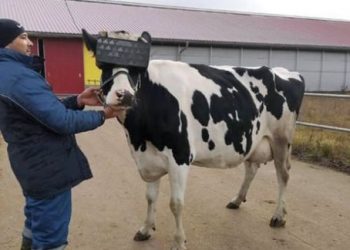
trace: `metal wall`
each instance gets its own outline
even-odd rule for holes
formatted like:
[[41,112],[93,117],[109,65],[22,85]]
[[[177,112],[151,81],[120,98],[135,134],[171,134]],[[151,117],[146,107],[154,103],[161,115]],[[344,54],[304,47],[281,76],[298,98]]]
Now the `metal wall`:
[[292,50],[274,49],[233,48],[202,47],[160,46],[152,45],[151,59],[163,59],[178,60],[190,63],[200,63],[214,65],[252,66],[260,66],[265,65],[271,67],[284,67],[290,70],[301,72],[305,79],[307,91],[333,91],[350,90],[350,52],[338,52],[317,50],[302,50],[296,49]]

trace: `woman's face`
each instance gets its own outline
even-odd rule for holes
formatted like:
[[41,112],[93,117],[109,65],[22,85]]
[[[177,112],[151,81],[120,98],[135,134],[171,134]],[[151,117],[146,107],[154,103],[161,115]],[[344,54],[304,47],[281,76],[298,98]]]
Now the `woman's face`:
[[14,50],[18,52],[29,56],[30,54],[31,56],[31,49],[33,45],[33,44],[29,38],[27,33],[25,32],[18,36],[9,44],[6,47]]

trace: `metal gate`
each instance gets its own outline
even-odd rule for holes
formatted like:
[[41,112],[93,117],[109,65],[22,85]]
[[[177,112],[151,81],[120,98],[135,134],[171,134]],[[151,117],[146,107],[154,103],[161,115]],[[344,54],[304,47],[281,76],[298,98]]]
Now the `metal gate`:
[[[346,132],[350,133],[350,128],[345,128],[333,126],[319,124],[306,122],[301,121],[297,121],[297,125],[312,127],[318,128],[331,130],[341,132]],[[336,98],[349,99],[350,101],[350,95],[332,94],[311,93],[305,93],[305,96],[326,97],[324,98]]]

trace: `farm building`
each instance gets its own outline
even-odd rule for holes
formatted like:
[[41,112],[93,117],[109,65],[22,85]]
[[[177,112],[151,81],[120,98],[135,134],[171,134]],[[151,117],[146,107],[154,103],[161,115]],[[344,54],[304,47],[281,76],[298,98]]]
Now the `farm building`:
[[81,29],[84,28],[94,35],[103,30],[123,30],[139,34],[147,30],[153,37],[153,44],[151,54],[151,59],[165,59],[178,60],[191,63],[199,63],[215,65],[258,66],[264,65],[272,67],[279,66],[298,71],[305,77],[307,91],[341,91],[350,89],[350,21],[323,20],[259,14],[243,13],[135,4],[108,1],[74,0],[1,0],[0,9],[0,18],[13,18],[22,23],[30,34],[35,45],[34,52],[46,58],[44,76],[53,86],[55,93],[62,94],[78,93],[87,85],[98,85],[100,73],[94,65],[94,61],[83,45],[81,37]]

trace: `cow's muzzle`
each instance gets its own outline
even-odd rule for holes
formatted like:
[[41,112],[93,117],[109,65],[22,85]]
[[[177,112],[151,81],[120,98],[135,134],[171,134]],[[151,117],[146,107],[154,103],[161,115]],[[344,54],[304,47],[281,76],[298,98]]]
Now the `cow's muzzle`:
[[132,89],[136,92],[140,85],[141,81],[141,75],[137,73],[136,84],[133,79],[129,74],[128,71],[123,70],[117,72],[103,82],[101,80],[100,88],[98,92],[96,93],[98,101],[104,106],[115,106],[119,108],[122,107],[127,108],[131,106],[135,103],[136,103],[134,95],[132,94],[127,90],[116,90],[115,92],[115,96],[112,97],[112,101],[107,102],[109,101],[106,100],[106,96],[110,90],[114,79],[115,78],[120,74],[126,74],[128,78],[131,85]]
[[[110,104],[113,105],[127,107],[129,107],[133,105],[135,101],[135,99],[134,95],[129,92],[130,91],[124,90],[118,90],[115,92],[116,98],[116,103]],[[108,106],[108,103],[107,104]]]

